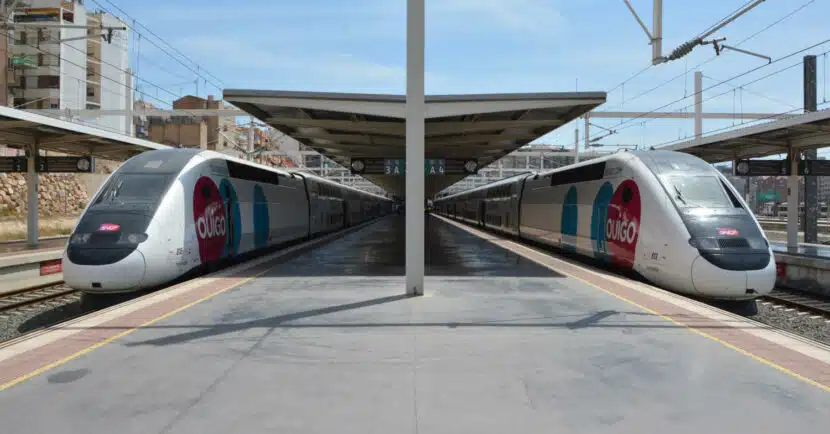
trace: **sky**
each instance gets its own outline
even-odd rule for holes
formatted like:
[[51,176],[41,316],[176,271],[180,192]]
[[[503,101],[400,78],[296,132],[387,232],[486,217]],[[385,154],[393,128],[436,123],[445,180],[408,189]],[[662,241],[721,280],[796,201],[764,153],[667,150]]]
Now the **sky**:
[[[651,45],[622,0],[426,0],[426,94],[599,91],[608,92],[607,102],[596,110],[631,111],[693,111],[694,68],[703,72],[704,112],[800,113],[803,106],[803,55],[815,53],[818,57],[818,108],[826,108],[830,95],[825,69],[830,42],[791,56],[784,57],[830,38],[825,18],[830,15],[830,0],[768,0],[714,34],[724,43],[769,56],[773,62],[729,50],[716,57],[712,45],[699,46],[682,59],[652,67],[629,81],[625,81],[651,64]],[[131,60],[146,100],[163,107],[183,94],[197,94],[195,64],[207,80],[199,79],[198,96],[221,95],[221,88],[233,88],[405,94],[406,0],[145,0],[139,3],[122,0],[86,0],[87,8],[109,10],[139,31],[131,36]],[[680,44],[694,38],[745,4],[747,0],[664,1],[663,42],[664,56]],[[660,146],[692,137],[693,120],[595,119],[591,123],[618,131],[602,140],[603,144]],[[535,142],[573,146],[575,123],[570,123]],[[711,134],[742,126],[739,121],[704,120],[704,134]],[[629,0],[650,29],[653,0]],[[592,138],[606,133],[600,128],[591,127]],[[726,80],[757,68],[754,72]]]

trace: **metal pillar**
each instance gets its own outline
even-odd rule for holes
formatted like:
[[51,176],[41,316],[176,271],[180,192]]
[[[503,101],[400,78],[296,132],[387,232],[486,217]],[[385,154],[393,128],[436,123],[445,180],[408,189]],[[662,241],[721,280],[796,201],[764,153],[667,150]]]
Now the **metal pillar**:
[[406,236],[406,259],[405,263],[406,281],[406,291],[408,295],[422,295],[424,278],[425,200],[425,161],[425,96],[424,92],[425,8],[425,0],[407,0],[406,122]]
[[703,133],[702,116],[703,111],[702,104],[702,72],[698,71],[695,71],[694,80],[695,103],[694,124],[694,133],[696,139],[701,138]]
[[[804,176],[804,196],[805,210],[802,222],[804,234],[804,243],[818,243],[818,216],[819,212],[818,203],[818,178],[815,176]],[[804,57],[804,113],[817,111],[817,76],[816,55],[808,55]],[[818,157],[816,149],[803,151],[804,158],[808,160],[814,160]]]
[[653,9],[653,33],[652,48],[653,52],[652,57],[652,64],[655,65],[663,61],[662,50],[662,18],[663,14],[662,12],[663,8],[662,4],[662,0],[654,0]]
[[578,163],[579,161],[579,131],[578,126],[575,130],[575,140],[574,159],[574,163]]
[[796,249],[799,243],[798,240],[799,183],[798,166],[799,159],[797,153],[790,149],[789,154],[791,165],[791,173],[788,179],[788,190],[787,201],[788,205],[787,216],[787,243],[788,249]]
[[28,171],[26,176],[27,180],[27,246],[30,248],[37,248],[39,243],[38,206],[38,191],[39,177],[37,169],[37,157],[39,153],[37,139],[35,139],[35,143],[29,146],[27,164]]

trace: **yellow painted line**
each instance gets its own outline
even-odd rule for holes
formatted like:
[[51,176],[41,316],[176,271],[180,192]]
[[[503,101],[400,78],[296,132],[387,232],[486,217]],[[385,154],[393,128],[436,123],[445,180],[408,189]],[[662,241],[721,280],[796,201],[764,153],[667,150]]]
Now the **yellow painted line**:
[[[68,362],[125,336],[137,330],[151,325],[172,316],[229,290],[238,287],[267,273],[281,263],[277,263],[260,272],[212,293],[141,324],[136,327],[126,330],[64,358],[41,367],[4,384],[0,385],[0,392],[31,378]],[[292,252],[304,247],[310,247],[314,248],[322,246],[343,236],[364,229],[379,220],[374,220],[338,233],[333,234],[317,240],[310,241],[311,245],[301,245],[293,247]],[[278,251],[273,259],[283,256]],[[229,270],[221,270],[219,274],[230,272]],[[252,267],[262,264],[258,263],[251,266]],[[286,251],[281,253],[290,253]]]
[[[518,251],[517,247],[536,253],[541,256],[552,256],[545,253],[534,250],[510,240],[481,236],[479,231],[440,216],[435,216],[447,222],[467,231],[494,244],[499,245],[501,240],[504,244],[514,244],[513,251],[531,260],[552,270],[566,275],[571,278],[578,280],[603,292],[617,298],[663,319],[711,340],[791,376],[830,393],[830,386],[819,383],[767,359],[763,358],[694,327],[683,323],[644,306],[625,297],[610,291],[596,284],[563,270],[555,268],[551,265],[534,258],[528,254]],[[577,268],[582,268],[576,265],[568,264]],[[592,270],[585,269],[588,273]]]
[[271,270],[274,267],[270,267],[263,271],[208,295],[202,297],[194,301],[146,322],[136,327],[126,330],[64,358],[39,368],[4,384],[0,385],[0,392],[28,379],[59,366],[112,342],[125,336],[141,328],[149,326],[159,321],[163,320],[220,294],[257,278]]

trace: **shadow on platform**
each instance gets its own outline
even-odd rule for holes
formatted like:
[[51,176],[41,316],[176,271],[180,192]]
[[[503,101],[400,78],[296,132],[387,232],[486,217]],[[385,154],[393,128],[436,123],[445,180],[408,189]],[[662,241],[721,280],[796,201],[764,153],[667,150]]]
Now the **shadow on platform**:
[[[415,297],[406,295],[394,295],[355,302],[278,315],[244,322],[211,324],[207,325],[153,325],[142,327],[142,329],[172,330],[185,329],[192,331],[141,341],[125,343],[127,347],[142,346],[166,346],[255,329],[265,329],[269,333],[279,329],[306,329],[323,328],[328,329],[383,328],[530,328],[576,330],[588,328],[644,329],[685,329],[685,326],[665,321],[648,312],[605,310],[583,315],[557,315],[560,319],[564,317],[576,317],[569,321],[556,321],[556,317],[542,316],[472,321],[408,321],[390,322],[386,321],[370,322],[350,321],[346,318],[333,318],[329,321],[293,323],[290,322],[398,302]],[[727,328],[732,329],[733,325],[718,324],[709,326],[697,325],[699,329]],[[629,317],[621,321],[611,322],[601,322],[616,316]],[[646,320],[631,321],[631,317],[646,317]],[[447,312],[452,316],[457,316],[459,312]],[[112,327],[93,327],[100,330]]]
[[[405,238],[407,233],[403,216],[390,216],[314,250],[303,252],[282,260],[267,276],[280,277],[315,276],[405,276]],[[425,276],[500,277],[564,277],[562,275],[460,229],[434,218],[427,217],[425,225]]]

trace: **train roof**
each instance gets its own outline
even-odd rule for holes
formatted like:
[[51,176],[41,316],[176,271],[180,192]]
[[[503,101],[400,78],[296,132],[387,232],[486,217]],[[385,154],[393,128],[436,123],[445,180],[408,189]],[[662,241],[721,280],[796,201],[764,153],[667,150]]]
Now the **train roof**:
[[[546,177],[591,165],[626,158],[637,158],[656,172],[684,171],[698,169],[717,170],[707,162],[692,154],[668,150],[656,150],[630,151],[626,150],[610,154],[542,172],[535,172],[531,171],[495,181],[487,184],[435,199],[439,201],[487,190],[507,183],[514,182],[518,179],[533,177],[537,179]],[[650,158],[642,158],[646,156]]]
[[153,170],[160,172],[180,172],[194,156],[198,156],[208,159],[217,158],[275,173],[289,178],[296,177],[304,177],[332,185],[345,190],[353,191],[360,194],[389,200],[388,198],[358,189],[324,178],[308,173],[297,171],[289,171],[249,161],[222,153],[210,150],[187,148],[173,148],[142,152],[130,159],[121,166],[126,171],[146,169],[152,167]]
[[490,183],[479,186],[452,194],[440,197],[436,197],[436,201],[444,200],[445,199],[473,193],[478,191],[482,191],[509,183],[515,182],[520,179],[536,175],[538,173],[534,171],[527,171],[491,182]]
[[359,189],[334,181],[330,179],[319,176],[309,172],[305,172],[298,170],[292,170],[291,173],[297,176],[304,177],[308,179],[312,179],[318,182],[331,185],[342,189],[355,192],[364,195],[383,199],[388,200],[392,200],[387,197],[369,192]]
[[259,169],[270,171],[286,177],[293,177],[291,172],[270,166],[261,164],[246,160],[226,154],[210,150],[200,150],[199,155],[205,158],[220,158],[226,160],[235,162],[239,164],[258,168]]

